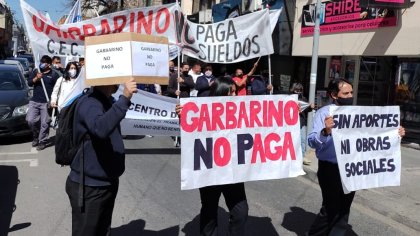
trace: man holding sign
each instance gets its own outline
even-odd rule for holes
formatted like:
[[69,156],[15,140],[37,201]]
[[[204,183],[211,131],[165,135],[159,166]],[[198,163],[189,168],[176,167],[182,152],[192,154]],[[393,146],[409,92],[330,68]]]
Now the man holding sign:
[[[314,118],[313,130],[308,137],[308,145],[316,150],[316,155],[319,161],[319,166],[317,174],[322,193],[323,201],[321,209],[307,235],[345,235],[347,231],[350,209],[355,193],[355,191],[345,193],[343,189],[343,180],[341,171],[339,171],[339,162],[337,165],[337,154],[340,149],[335,145],[336,141],[336,136],[332,137],[333,129],[340,128],[340,121],[337,115],[331,116],[331,111],[340,106],[349,106],[353,104],[353,88],[349,81],[342,79],[336,79],[331,81],[328,87],[328,93],[333,101],[332,104],[325,106],[318,110]],[[394,122],[393,125],[400,136],[405,136],[405,128],[399,127],[399,123]],[[364,131],[357,131],[353,129],[358,127],[354,126],[351,132],[347,131],[347,136],[351,136],[351,133],[360,132],[355,134],[361,137]],[[349,151],[345,147],[344,151]]]

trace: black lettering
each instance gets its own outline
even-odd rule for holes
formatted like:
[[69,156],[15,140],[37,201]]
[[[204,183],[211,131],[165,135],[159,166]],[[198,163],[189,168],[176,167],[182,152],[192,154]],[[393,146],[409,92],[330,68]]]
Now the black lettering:
[[213,143],[212,138],[206,138],[206,149],[203,145],[200,139],[196,139],[194,143],[194,170],[201,170],[200,163],[200,158],[202,159],[207,169],[211,169],[212,167],[213,161],[213,157],[212,153],[213,149]]
[[245,164],[245,152],[246,150],[250,150],[253,146],[253,138],[251,134],[239,134],[237,135],[237,139],[238,145],[237,143],[238,160],[238,164]]

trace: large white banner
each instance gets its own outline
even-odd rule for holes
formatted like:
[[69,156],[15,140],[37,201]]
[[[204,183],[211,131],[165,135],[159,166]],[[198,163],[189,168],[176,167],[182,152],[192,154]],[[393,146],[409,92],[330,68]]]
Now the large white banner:
[[[179,136],[180,132],[179,123],[179,119],[175,111],[177,100],[174,98],[167,97],[140,90],[131,97],[131,104],[125,118],[121,123],[121,131],[123,135],[143,135],[166,136]],[[123,86],[120,86],[119,90],[113,95],[116,100],[123,92]]]
[[250,181],[294,177],[303,175],[299,115],[299,107],[297,103],[297,96],[275,95],[269,96],[246,96],[199,98],[182,98],[180,103],[183,107],[181,118],[181,189],[184,190],[213,185],[218,185]]
[[184,47],[183,51],[185,55],[199,59],[201,61],[212,63],[219,63],[223,64],[239,62],[252,58],[268,55],[274,52],[271,34],[272,33],[269,13],[268,9],[234,18],[227,19],[218,23],[210,24],[196,24],[188,21],[190,35],[194,36],[192,42],[184,42]]
[[169,58],[174,59],[181,47],[185,54],[199,59],[204,62],[227,63],[233,63],[273,53],[271,34],[274,29],[274,25],[282,10],[272,11],[268,14],[268,10],[259,11],[211,25],[195,24],[188,21],[181,11],[180,7],[175,4],[161,5],[149,7],[125,10],[79,22],[61,25],[57,25],[47,19],[45,15],[28,4],[24,0],[20,0],[22,10],[27,31],[37,65],[42,55],[59,56],[65,58],[76,58],[85,56],[84,47],[84,37],[125,32],[130,32],[167,37],[170,43]]
[[389,186],[400,186],[401,161],[400,138],[398,132],[400,124],[400,112],[398,106],[389,106],[385,107],[373,106],[331,106],[330,113],[334,119],[335,126],[332,130],[332,135],[333,139],[344,192],[356,191],[355,190]]

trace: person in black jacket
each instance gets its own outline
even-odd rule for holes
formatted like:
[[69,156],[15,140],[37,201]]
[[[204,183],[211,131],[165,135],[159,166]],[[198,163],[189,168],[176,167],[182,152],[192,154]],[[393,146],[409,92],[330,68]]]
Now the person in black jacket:
[[[119,183],[119,178],[123,173],[125,169],[125,157],[123,140],[121,135],[120,126],[120,122],[124,118],[131,103],[130,100],[133,94],[137,92],[136,83],[132,80],[125,83],[124,92],[115,103],[112,103],[112,94],[117,91],[119,85],[97,86],[95,87],[78,101],[76,108],[74,122],[74,138],[77,142],[79,139],[82,143],[71,165],[71,171],[67,179],[66,186],[66,191],[68,195],[72,209],[72,236],[82,236],[109,235],[115,199],[117,194]],[[81,209],[78,200],[80,195],[83,196],[83,206]],[[84,187],[79,196],[80,182]],[[83,170],[79,167],[83,156]],[[84,181],[81,177],[81,171],[84,171]]]
[[215,78],[213,74],[212,73],[212,67],[211,65],[207,65],[204,71],[205,71],[204,75],[201,76],[197,78],[196,84],[195,87],[198,92],[197,95],[197,97],[205,97],[209,96],[210,90],[211,85],[214,83]]
[[[181,71],[180,76],[179,78],[177,73],[174,73],[170,78],[168,88],[167,90],[170,97],[175,97],[175,99],[178,95],[180,98],[190,97],[190,92],[195,86],[192,76],[188,74],[189,70],[189,65],[185,62],[181,64]],[[179,91],[178,88],[178,82],[180,85]]]

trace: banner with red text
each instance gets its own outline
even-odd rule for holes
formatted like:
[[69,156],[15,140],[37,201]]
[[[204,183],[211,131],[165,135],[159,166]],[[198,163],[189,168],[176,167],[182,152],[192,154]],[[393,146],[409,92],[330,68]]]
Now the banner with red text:
[[245,96],[201,98],[181,98],[182,111],[180,119],[181,127],[181,190],[198,188],[206,186],[227,184],[250,181],[296,177],[303,174],[299,116],[299,108],[296,95],[267,95],[265,96]]
[[[371,8],[371,7],[364,8],[360,6],[360,0],[340,0],[336,1],[328,1],[322,3],[320,17],[320,34],[331,34],[344,32],[365,30],[381,28],[382,27],[389,27],[397,25],[397,11],[392,9]],[[315,4],[304,5],[302,10],[301,31],[301,36],[309,36],[313,35],[316,15],[315,12]]]

